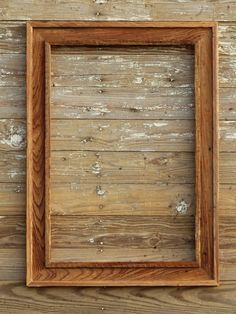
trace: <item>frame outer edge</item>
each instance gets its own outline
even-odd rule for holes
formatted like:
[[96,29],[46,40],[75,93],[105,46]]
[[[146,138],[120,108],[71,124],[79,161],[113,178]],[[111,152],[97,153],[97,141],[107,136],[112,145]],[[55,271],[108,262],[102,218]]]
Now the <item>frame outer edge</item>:
[[27,159],[26,170],[27,174],[26,179],[26,187],[27,192],[26,201],[26,225],[27,229],[26,234],[27,239],[26,240],[27,245],[26,246],[26,261],[27,265],[26,274],[26,284],[29,286],[32,281],[33,274],[32,257],[32,196],[32,172],[31,174],[32,166],[32,145],[31,141],[32,135],[32,78],[32,60],[33,38],[33,28],[31,24],[27,23],[26,29],[27,35],[27,40],[26,45],[27,43],[26,65],[27,69],[26,70],[26,77],[27,109]]
[[219,286],[219,236],[218,215],[219,193],[219,121],[219,93],[218,70],[219,61],[218,50],[218,23],[215,22],[215,24],[212,28],[212,33],[213,39],[212,37],[213,53],[213,151],[214,157],[213,162],[214,172],[213,183],[214,189],[213,193],[214,203],[214,219],[213,224],[214,222],[214,278]]
[[[164,284],[162,281],[158,282],[157,286],[194,286],[205,285],[214,286],[219,284],[218,249],[218,238],[217,213],[218,191],[218,114],[218,85],[217,74],[218,70],[217,37],[217,23],[213,22],[207,23],[197,23],[185,22],[178,26],[176,22],[154,22],[152,26],[147,26],[148,22],[142,22],[144,27],[168,27],[167,24],[171,27],[207,27],[212,29],[212,52],[213,56],[212,61],[212,73],[213,77],[212,82],[212,89],[213,93],[212,97],[213,107],[213,176],[213,219],[214,224],[213,229],[214,237],[212,266],[213,268],[213,277],[209,278],[209,280],[191,283],[187,281],[186,282],[180,281],[179,284],[175,282]],[[32,57],[33,51],[33,28],[38,27],[46,28],[55,27],[63,27],[63,22],[52,22],[51,26],[49,21],[38,21],[36,22],[28,22],[27,25],[27,138],[28,136],[27,145],[27,222],[27,285],[32,287],[35,286],[54,286],[61,285],[62,282],[50,282],[33,279],[32,232],[32,168],[33,164],[32,147],[32,96],[32,81],[33,61]],[[98,22],[75,22],[71,21],[70,23],[74,23],[72,27],[95,27]],[[128,23],[132,27],[138,27],[135,23],[129,22],[126,24],[123,22],[112,22],[114,27],[128,27]],[[64,282],[64,286],[68,285],[73,286],[87,286],[86,283],[77,284],[68,282]],[[107,283],[108,286],[122,286],[125,284],[117,282],[119,283]],[[99,22],[101,27],[113,27],[108,23],[104,25],[107,22]],[[137,285],[132,283],[130,284],[125,283],[126,286],[132,286]],[[96,283],[92,284],[90,283],[89,286],[100,286]],[[146,283],[142,284],[139,283],[140,286],[147,286],[150,285]],[[70,22],[64,22],[64,27],[70,27],[65,25]],[[84,25],[78,25],[84,23]]]

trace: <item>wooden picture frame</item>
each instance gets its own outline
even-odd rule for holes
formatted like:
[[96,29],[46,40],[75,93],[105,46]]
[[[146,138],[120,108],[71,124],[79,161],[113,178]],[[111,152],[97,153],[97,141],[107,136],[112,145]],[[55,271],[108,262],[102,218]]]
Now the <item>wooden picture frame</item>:
[[[27,23],[27,134],[28,138],[27,151],[27,286],[34,286],[175,286],[173,285],[194,286],[204,285],[209,286],[219,285],[218,267],[218,245],[217,210],[218,184],[218,141],[217,60],[217,24],[210,22],[185,22],[181,23],[173,22],[61,22],[37,21]],[[163,45],[171,45],[192,44],[195,49],[195,114],[196,138],[195,153],[196,175],[196,217],[195,221],[196,231],[196,261],[190,262],[170,262],[114,263],[110,265],[96,264],[57,264],[50,262],[50,217],[48,207],[50,199],[50,178],[49,174],[50,164],[50,57],[51,46],[74,45],[78,46]]]

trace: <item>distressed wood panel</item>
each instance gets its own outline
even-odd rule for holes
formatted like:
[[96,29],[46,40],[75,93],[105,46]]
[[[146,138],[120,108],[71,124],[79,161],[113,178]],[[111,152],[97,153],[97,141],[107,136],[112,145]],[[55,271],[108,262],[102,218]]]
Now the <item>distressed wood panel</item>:
[[[96,0],[93,2],[89,2],[81,0],[77,1],[59,1],[55,4],[52,0],[48,1],[42,6],[36,2],[23,0],[20,4],[14,0],[2,0],[1,18],[4,20],[27,20],[31,19],[48,20],[127,20],[158,20],[162,21],[167,20],[178,20],[183,21],[196,20],[201,21],[214,19],[214,3],[201,0],[202,1],[195,2],[190,0],[186,2],[160,1],[149,1],[139,0],[134,3],[130,1],[117,0],[113,1],[103,0],[105,1]],[[225,20],[227,18],[223,15],[221,19]],[[227,12],[223,6],[223,12]]]
[[159,185],[155,184],[107,184],[103,185],[89,184],[57,183],[59,184],[52,184],[51,191],[51,206],[50,210],[52,215],[128,215],[157,215],[171,215],[175,216],[182,212],[186,215],[194,215],[195,210],[194,189],[193,184],[179,185],[167,185],[163,184]]
[[25,125],[25,121],[19,120],[0,119],[0,150],[23,150],[25,147],[25,132],[26,134]]
[[[0,224],[0,280],[24,280],[25,272],[25,249],[23,245],[25,236],[25,218],[18,216],[12,217],[4,216],[0,221],[3,219],[3,223]],[[236,280],[236,269],[235,256],[236,236],[235,238],[236,230],[236,216],[234,210],[231,215],[229,212],[231,207],[231,200],[222,207],[220,207],[220,247],[221,269],[221,280]],[[231,193],[231,198],[234,198],[235,186],[230,189]],[[12,247],[6,247],[9,243]],[[11,227],[7,228],[8,223]]]
[[51,216],[51,246],[50,253],[52,262],[88,262],[147,261],[162,261],[195,260],[195,243],[194,245],[195,221],[194,217],[188,216],[169,217],[167,216],[138,216],[134,215],[130,216],[80,216],[76,218],[64,215],[62,216]]
[[26,264],[25,257],[25,248],[21,247],[23,248],[0,248],[0,287],[1,285],[1,281],[6,280],[21,280],[23,285],[24,283],[25,285],[25,262]]
[[26,113],[25,104],[25,87],[6,87],[0,86],[0,117],[1,119],[14,118],[25,118],[25,111]]
[[17,216],[0,216],[0,244],[1,249],[16,248],[24,248],[25,246],[25,217]]
[[[194,115],[192,90],[190,90],[188,95],[182,95],[185,89],[181,88],[175,90],[178,95],[159,95],[161,91],[154,91],[136,88],[129,89],[125,87],[117,89],[117,87],[107,88],[109,78],[106,77],[106,88],[99,86],[87,89],[87,87],[81,88],[53,88],[52,93],[52,118],[57,119],[75,119],[79,118],[86,119],[90,118],[95,119],[168,119],[193,119]],[[119,76],[118,82],[120,80],[125,84],[126,78]],[[140,77],[130,78],[134,81],[143,79]],[[85,84],[90,85],[86,83],[86,77],[83,77]],[[112,76],[112,85],[114,82],[114,76]],[[89,81],[91,76],[87,77]]]
[[51,120],[51,150],[68,150],[68,146],[72,150],[127,151],[194,151],[194,121],[190,120],[164,120],[155,122],[147,120],[129,120],[119,120],[114,121],[104,120],[101,122],[94,120],[87,121],[69,120]]
[[[160,78],[167,79],[175,76],[177,80],[177,74],[181,74],[186,73],[187,77],[188,78],[181,78],[185,84],[190,82],[186,79],[189,78],[193,79],[194,52],[192,46],[180,48],[165,48],[156,46],[158,47],[147,49],[137,47],[131,48],[98,48],[88,49],[82,48],[81,51],[77,48],[71,48],[69,55],[67,50],[66,53],[54,54],[54,49],[52,52],[52,75],[55,80],[59,77],[86,75],[99,75],[103,76],[112,74],[112,70],[114,75],[127,74],[127,70],[131,70],[133,74],[146,76],[145,75],[154,75],[154,82],[152,82],[152,86],[157,85],[157,79]],[[140,83],[142,87],[146,82],[141,83]],[[158,74],[155,78],[154,74]]]
[[218,25],[219,33],[218,32],[219,40],[219,54],[221,58],[224,56],[234,56],[236,53],[236,39],[235,35],[236,27],[236,23],[234,22],[230,22],[226,24],[223,23]]
[[235,21],[236,5],[235,1],[233,0],[228,1],[222,0],[224,1],[218,0],[217,0],[215,4],[215,19],[219,21]]
[[0,215],[25,215],[25,184],[23,183],[0,183]]
[[193,183],[194,175],[194,154],[190,153],[168,152],[164,153],[156,152],[101,152],[55,151],[51,153],[51,182],[57,182],[80,183],[92,183],[96,182],[105,183],[155,183],[159,182],[168,183]]
[[219,173],[220,183],[229,184],[235,184],[236,182],[236,154],[234,153],[221,153],[220,156],[220,164]]
[[226,216],[232,216],[236,213],[235,209],[236,203],[236,185],[230,184],[229,185],[225,184],[221,184],[219,190],[219,209],[221,212],[223,216],[223,214]]
[[220,127],[220,150],[223,152],[235,152],[236,150],[236,121],[223,121],[225,122],[221,122]]
[[[29,289],[25,287],[24,276],[24,270],[15,260],[16,269],[7,265],[14,264],[13,258],[19,255],[14,251],[2,260],[3,267],[0,272],[1,279],[10,280],[17,280],[21,278],[21,282],[2,281],[0,287],[0,305],[3,313],[17,313],[21,312],[28,313],[78,313],[84,314],[101,312],[112,313],[161,313],[165,312],[178,313],[230,313],[235,313],[236,288],[234,282],[225,282],[220,287],[214,288],[152,288],[83,288],[79,289],[69,288],[33,288]],[[2,0],[0,9],[1,18],[10,20],[28,18],[51,19],[55,18],[68,19],[142,19],[146,20],[154,18],[159,19],[190,19],[208,20],[214,17],[214,8],[218,8],[215,12],[215,17],[224,20],[235,20],[234,1],[190,1],[178,2],[175,0],[169,1],[140,1],[133,2],[98,0],[93,3],[80,1],[63,3],[50,1],[43,5],[32,0],[20,2]],[[0,51],[8,53],[23,53],[25,49],[24,23],[11,21],[10,23],[4,22],[0,23],[0,38]],[[24,117],[24,98],[9,99],[12,89],[0,89],[0,118],[7,118]],[[222,119],[235,120],[235,111],[234,89],[221,89],[220,115]],[[235,53],[235,32],[232,25],[220,24],[220,45],[221,53]],[[230,185],[226,188],[221,186],[220,206],[228,216],[228,211],[234,212],[235,206],[234,200],[235,186]],[[231,280],[235,278],[235,264],[222,264],[221,270],[223,279]],[[228,166],[227,175],[229,180],[234,176],[230,173],[236,165]],[[231,70],[232,77],[225,82],[230,88],[230,81],[234,82],[234,75]],[[0,167],[4,177],[6,164]],[[15,88],[15,98],[20,92],[19,88]],[[11,85],[11,77],[9,75],[7,84]],[[224,156],[229,160],[235,156]],[[89,11],[87,6],[92,6],[93,10]],[[11,28],[12,34],[8,33],[8,28]],[[9,198],[12,198],[12,192],[9,192]],[[16,83],[13,75],[12,84]],[[24,254],[22,249],[22,262]],[[222,169],[221,177],[224,172]]]
[[230,120],[236,120],[236,105],[235,107],[236,101],[236,93],[235,88],[224,88],[220,89],[220,112],[219,114],[221,119]]
[[[26,43],[25,38],[25,22],[18,22],[12,21],[10,22],[2,21],[2,18],[0,21],[0,54],[4,53],[8,54],[11,53],[15,53],[24,54],[26,49],[25,48]],[[1,6],[3,5],[1,2]],[[0,9],[3,10],[3,8]]]
[[26,157],[25,155],[25,151],[1,151],[0,149],[0,182],[13,183],[25,182],[25,161]]
[[232,281],[226,282],[219,287],[207,288],[199,287],[187,289],[183,287],[157,287],[153,288],[147,287],[137,287],[115,288],[111,287],[107,288],[77,288],[71,287],[29,288],[25,287],[23,282],[9,281],[2,281],[0,287],[0,303],[3,313],[8,313],[17,314],[20,312],[27,314],[37,313],[44,314],[51,313],[62,314],[66,313],[77,314],[92,314],[104,312],[110,314],[135,314],[139,313],[152,314],[163,314],[163,310],[167,313],[193,313],[200,314],[204,313],[209,314],[220,314],[224,313],[231,314],[235,312],[236,300],[236,284]]
[[25,85],[25,65],[26,67],[25,60],[26,56],[23,54],[16,54],[10,53],[8,54],[0,54],[0,66],[1,70],[0,75],[0,86],[5,86],[3,87],[10,86],[10,87],[17,86],[24,87]]

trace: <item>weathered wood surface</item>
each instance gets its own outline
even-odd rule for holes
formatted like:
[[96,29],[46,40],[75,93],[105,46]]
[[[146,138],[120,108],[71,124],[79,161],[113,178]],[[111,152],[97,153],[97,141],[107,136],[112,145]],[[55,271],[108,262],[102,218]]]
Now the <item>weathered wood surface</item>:
[[128,215],[155,215],[176,215],[183,210],[185,215],[194,215],[195,210],[194,189],[193,184],[177,185],[168,184],[168,189],[166,184],[108,184],[101,184],[99,181],[98,184],[64,183],[52,184],[51,193],[51,206],[50,210],[52,215]]
[[26,230],[25,229],[25,217],[23,216],[0,216],[0,241],[1,245],[0,248],[3,249],[16,248],[20,248],[18,249],[24,248],[25,244],[25,237],[24,235]]
[[25,111],[26,113],[25,104],[25,88],[23,87],[5,87],[1,86],[0,89],[0,118],[2,119],[17,118],[25,118]]
[[24,285],[25,283],[25,276],[26,272],[25,267],[25,248],[21,247],[23,248],[6,248],[0,249],[0,287],[3,280],[20,280]]
[[236,286],[234,281],[225,282],[222,286],[214,288],[186,288],[176,287],[156,288],[144,287],[140,288],[136,287],[128,288],[104,288],[75,288],[71,287],[29,288],[25,287],[22,282],[6,280],[1,283],[0,290],[0,303],[2,312],[16,314],[20,312],[27,314],[37,313],[44,314],[51,313],[60,314],[64,313],[79,314],[107,313],[110,314],[135,314],[139,313],[152,314],[163,314],[163,310],[167,313],[193,313],[200,314],[204,313],[209,314],[223,314],[221,313],[231,314],[235,313],[236,299]]
[[[5,216],[1,216],[0,235],[0,280],[24,280],[25,272],[25,250],[24,246],[25,232],[25,220],[24,216],[20,217],[20,216],[11,217]],[[220,217],[219,221],[220,225],[220,258],[221,280],[236,280],[235,250],[236,244],[236,218],[235,211],[231,213],[231,201],[224,203],[224,208],[220,207]],[[234,189],[228,189],[232,192],[231,199],[235,197],[235,186]],[[5,227],[9,224],[10,228]],[[7,244],[11,244],[10,248]]]
[[25,153],[24,151],[1,151],[0,149],[0,170],[1,168],[0,175],[0,182],[4,183],[5,182],[14,182],[18,183],[21,182],[25,182],[25,162],[26,158]]
[[15,150],[19,151],[20,150],[24,150],[26,141],[25,136],[26,131],[25,128],[25,121],[17,120],[1,119],[0,122],[0,150]]
[[0,183],[0,215],[25,215],[25,184],[23,183]]
[[107,151],[179,151],[194,152],[194,120],[161,120],[163,121],[137,120],[133,121],[119,120],[114,121],[108,120],[99,121],[95,120],[86,121],[70,120],[51,120],[51,149],[61,151],[68,150],[68,146],[72,150]]
[[130,261],[134,262],[155,261],[190,261],[195,259],[195,243],[194,239],[195,229],[195,221],[194,217],[181,215],[172,217],[164,216],[139,216],[135,215],[129,216],[81,216],[77,217],[65,216],[51,216],[51,262],[119,262]]
[[2,4],[1,17],[4,20],[27,20],[31,19],[38,20],[86,20],[100,20],[158,20],[162,21],[171,19],[183,21],[196,20],[200,21],[207,20],[212,20],[215,18],[214,9],[221,10],[221,14],[217,12],[219,16],[223,20],[227,19],[226,13],[228,9],[226,5],[219,8],[215,3],[207,2],[202,0],[196,3],[190,0],[186,2],[176,2],[172,0],[164,1],[149,1],[139,0],[134,3],[131,1],[125,2],[121,0],[110,1],[106,0],[96,0],[92,2],[86,2],[82,0],[65,2],[61,1],[56,3],[51,0],[46,2],[43,7],[39,3],[35,3],[33,0],[29,1],[24,0],[20,3],[13,0],[4,0]]
[[159,152],[109,152],[57,151],[53,151],[51,157],[51,178],[52,182],[91,183],[97,182],[104,183],[154,183],[158,182],[169,183],[193,183],[194,175],[194,153],[165,152],[167,153]]
[[[214,288],[118,288],[83,288],[79,289],[69,288],[25,288],[25,251],[23,247],[19,249],[2,249],[0,253],[0,308],[3,313],[58,313],[98,313],[104,311],[108,313],[161,313],[165,312],[180,313],[235,313],[236,287],[234,281],[224,281],[220,287]],[[235,120],[236,112],[235,76],[233,70],[236,51],[235,25],[235,14],[236,10],[235,1],[186,1],[182,2],[170,1],[140,1],[133,2],[97,0],[93,3],[78,1],[74,2],[48,1],[43,5],[34,1],[22,2],[2,0],[0,9],[1,19],[12,21],[0,23],[0,53],[25,54],[25,22],[12,20],[37,19],[92,19],[103,20],[126,19],[145,20],[152,19],[208,20],[213,19],[232,21],[228,24],[220,24],[219,28],[220,70],[220,104],[220,115],[221,119]],[[231,253],[227,255],[227,260],[224,259],[224,249],[221,245],[221,280],[236,280],[235,253],[233,241],[236,233],[236,222],[234,217],[236,201],[235,197],[236,193],[234,174],[236,155],[224,153],[221,157],[221,171],[220,178],[222,182],[229,182],[229,185],[220,185],[220,211],[229,218],[221,229],[220,237],[227,233],[227,239],[223,243],[231,242],[232,248]],[[0,118],[25,118],[25,95],[24,86],[18,88],[23,82],[23,76],[17,76],[16,73],[24,73],[24,56],[15,58],[19,61],[19,65],[14,61],[15,67],[7,66],[7,58],[11,63],[13,58],[0,55],[4,60],[5,67],[13,69],[10,74],[0,78],[1,84],[5,84],[0,90]],[[25,178],[24,169],[25,158],[22,152],[11,153],[1,152],[0,182],[24,182]],[[5,183],[0,183],[1,196],[0,215],[18,215],[20,210],[24,216],[24,193],[17,202],[15,187],[6,187]],[[21,218],[16,217],[16,225],[21,222]],[[190,112],[185,111],[186,117],[190,116]],[[16,158],[13,154],[19,155],[21,159]],[[235,130],[231,127],[232,135]]]

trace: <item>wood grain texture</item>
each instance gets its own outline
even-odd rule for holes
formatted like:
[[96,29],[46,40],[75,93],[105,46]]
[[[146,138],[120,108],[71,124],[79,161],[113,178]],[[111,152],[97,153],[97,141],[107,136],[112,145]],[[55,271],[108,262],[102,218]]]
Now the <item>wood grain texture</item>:
[[178,215],[178,210],[181,211],[182,206],[185,208],[184,215],[190,215],[194,216],[195,212],[194,188],[193,184],[178,185],[172,184],[165,185],[165,184],[104,184],[94,182],[94,184],[64,183],[51,184],[51,204],[50,211],[52,215],[128,215],[142,215],[145,213],[146,216],[153,215],[173,215],[174,217]]
[[194,217],[182,215],[170,217],[166,216],[139,216],[135,215],[129,216],[104,216],[81,216],[77,217],[65,216],[52,216],[51,219],[51,262],[121,262],[170,261],[190,261],[195,260],[194,240],[195,227],[194,229],[195,221]]
[[0,182],[5,183],[21,183],[25,182],[25,176],[26,172],[25,167],[26,156],[24,151],[1,151],[0,149],[0,169],[1,167],[0,176]]
[[25,118],[25,88],[23,87],[0,87],[0,115],[1,119],[20,118]]
[[[8,265],[17,254],[15,252],[3,260],[0,272],[1,281],[0,286],[0,308],[3,313],[67,313],[96,314],[102,312],[120,314],[120,312],[134,314],[142,312],[147,314],[168,312],[177,314],[182,313],[214,313],[218,314],[225,313],[230,314],[235,313],[236,288],[235,283],[235,263],[221,265],[221,286],[216,288],[182,288],[178,287],[166,288],[149,287],[115,288],[52,288],[25,288],[24,272],[23,268],[17,268],[17,261],[9,272]],[[227,20],[229,23],[219,23],[219,54],[235,53],[236,42],[235,35],[235,1],[190,1],[180,2],[175,0],[169,1],[144,1],[137,1],[133,2],[98,0],[93,3],[80,1],[63,3],[59,2],[49,1],[43,7],[32,1],[23,2],[6,0],[1,2],[0,43],[0,51],[4,53],[25,53],[25,23],[22,19],[36,18],[34,17],[51,19],[60,18],[88,20],[92,19],[101,20],[105,19],[116,20],[120,19],[151,20],[168,18],[168,20],[185,19],[197,19],[201,20],[213,18]],[[10,92],[8,88],[0,89],[1,93],[0,118],[8,118],[25,117],[25,100],[23,99],[24,91],[21,93],[17,87],[14,94],[16,107],[9,99]],[[235,120],[236,107],[234,98],[235,88],[230,88],[231,82],[235,82],[235,74],[231,71],[226,83],[228,88],[220,88],[220,113],[221,119]],[[229,186],[220,185],[220,202],[219,206],[227,216],[235,212],[235,185],[231,184],[230,175],[236,165],[227,167]],[[10,190],[5,195],[5,199],[13,200],[15,193]],[[0,166],[4,177],[6,162]],[[212,8],[219,4],[216,17]],[[228,161],[235,156],[223,154]],[[15,205],[24,208],[24,203],[20,201]],[[85,8],[90,4],[93,10],[89,11]],[[17,276],[16,281],[9,281],[13,276]],[[9,85],[11,82],[11,74],[8,78]],[[16,82],[13,75],[12,84]],[[222,168],[221,177],[225,174]],[[8,210],[7,206],[0,209]],[[22,257],[24,254],[24,249],[22,249]],[[21,99],[17,100],[20,93]],[[6,19],[12,20],[6,23]],[[5,189],[0,187],[1,191]]]
[[22,181],[21,183],[0,183],[0,197],[1,201],[0,206],[0,215],[13,215],[11,216],[18,215],[25,215],[25,185]]
[[[28,147],[28,191],[30,195],[28,202],[28,225],[27,229],[30,233],[30,238],[28,242],[28,256],[29,268],[27,280],[29,285],[69,285],[72,281],[74,285],[103,284],[129,285],[172,284],[180,284],[189,285],[193,284],[204,285],[217,284],[217,249],[214,240],[217,236],[216,228],[211,226],[215,220],[214,211],[215,201],[213,183],[217,184],[214,176],[212,147],[214,139],[211,129],[217,127],[212,117],[213,111],[212,107],[215,100],[215,81],[213,77],[216,73],[214,68],[215,64],[211,64],[212,55],[216,61],[214,48],[215,42],[213,31],[214,24],[201,24],[201,26],[191,23],[179,24],[174,24],[174,31],[167,27],[166,23],[159,23],[154,32],[154,24],[147,23],[141,27],[136,23],[131,24],[119,23],[112,29],[114,25],[107,23],[100,24],[100,28],[92,28],[97,24],[85,23],[71,24],[73,28],[64,28],[70,25],[65,23],[39,22],[28,24],[29,41],[28,46],[29,57],[28,72],[28,109],[28,139],[31,138],[31,143]],[[44,226],[42,222],[44,203],[44,181],[44,169],[40,168],[44,160],[43,134],[38,137],[42,130],[36,130],[44,125],[44,109],[43,105],[45,96],[43,79],[45,73],[44,64],[45,59],[44,50],[44,41],[54,44],[65,45],[70,44],[89,45],[100,44],[127,45],[134,44],[134,31],[135,33],[135,43],[139,45],[146,45],[154,42],[160,44],[196,44],[197,49],[195,61],[197,83],[195,83],[195,92],[204,106],[197,102],[196,119],[196,136],[197,140],[196,149],[197,181],[197,193],[205,193],[201,203],[197,202],[197,209],[202,211],[201,216],[197,213],[196,220],[197,228],[195,234],[197,246],[196,254],[198,263],[201,254],[201,268],[195,268],[187,267],[179,269],[177,264],[173,263],[173,269],[154,268],[146,269],[142,266],[138,268],[99,268],[89,269],[83,268],[79,269],[73,268],[49,268],[50,256],[46,253],[46,269],[44,265],[45,254],[44,249]],[[123,139],[122,121],[111,121],[116,132],[120,132],[112,141]],[[55,150],[54,135],[54,126],[69,121],[57,120],[51,120],[51,140],[52,150]],[[93,135],[87,135],[80,140],[84,144],[93,142]],[[71,120],[69,124],[74,124],[73,127],[81,127],[85,121]],[[75,36],[78,26],[83,28],[83,36],[79,37]],[[131,128],[132,132],[141,124],[138,119],[129,123],[134,124],[135,128]],[[202,180],[199,174],[200,166],[203,173],[208,172],[207,178]],[[73,148],[73,140],[71,143],[72,149],[81,149],[76,140]],[[59,33],[55,28],[52,33],[48,27],[54,28],[58,26],[63,28]],[[34,45],[32,50],[32,27],[39,28],[34,30]],[[37,60],[32,59],[32,52],[42,57]],[[37,177],[37,186],[32,184],[32,177]],[[32,123],[37,117],[37,127],[32,128]],[[32,232],[32,226],[38,225],[37,232]],[[209,116],[209,123],[205,123],[203,117]],[[59,130],[66,131],[61,126],[57,131],[56,136],[60,135]],[[202,131],[199,127],[199,120],[204,124]],[[98,121],[93,119],[91,126],[97,125]],[[121,150],[127,151],[131,148],[125,146]],[[47,251],[52,239],[48,238]],[[200,92],[207,86],[207,93]],[[38,67],[38,71],[32,71],[34,66]],[[34,215],[29,209],[34,206]],[[34,101],[33,112],[31,105],[32,99]],[[201,235],[201,247],[198,245]],[[204,68],[199,67],[204,61]],[[34,192],[36,199],[31,197]],[[124,129],[128,126],[126,120]],[[66,138],[73,138],[71,134]],[[57,145],[63,141],[58,140]],[[104,150],[100,145],[99,150]],[[93,150],[87,146],[87,150]],[[114,146],[108,148],[114,150]],[[151,150],[148,146],[145,150]],[[41,160],[38,164],[35,160]],[[131,29],[126,28],[132,25]],[[200,234],[200,224],[202,229]]]
[[94,120],[90,120],[90,124],[86,121],[71,120],[67,121],[61,120],[51,120],[51,150],[66,151],[68,147],[72,150],[99,151],[169,151],[194,152],[194,122],[190,120],[186,120],[182,121],[174,120],[155,122],[149,120],[145,121],[141,120],[131,121],[122,120],[116,121],[104,120],[101,122]]
[[[20,280],[24,279],[25,273],[25,245],[24,247],[25,239],[25,215],[17,216],[13,216],[3,215],[0,220],[0,247],[1,245],[0,254],[0,284],[2,280]],[[221,186],[221,191],[227,190],[229,194],[220,196],[222,201],[227,198],[228,201],[224,202],[224,208],[220,207],[219,224],[220,222],[220,258],[221,280],[236,280],[235,254],[234,254],[236,243],[236,217],[235,212],[232,208],[232,199],[235,205],[235,187],[231,188],[228,186]]]
[[29,290],[22,281],[9,281],[1,281],[0,305],[3,312],[5,313],[9,312],[13,314],[18,313],[21,311],[26,314],[37,313],[47,314],[50,310],[50,313],[61,314],[66,312],[74,314],[78,313],[85,314],[91,313],[91,314],[104,312],[111,314],[120,314],[121,312],[125,314],[136,314],[141,312],[147,314],[157,313],[162,314],[163,310],[169,313],[182,313],[187,314],[191,312],[198,314],[205,313],[210,314],[213,312],[217,314],[225,313],[230,314],[235,312],[236,287],[234,281],[225,282],[224,285],[215,288],[201,287],[195,288],[173,287],[144,287],[140,288],[136,287],[117,288],[111,287],[107,288],[103,287],[99,288],[72,288],[68,287],[32,288]]
[[25,122],[20,120],[1,119],[0,122],[0,150],[7,150],[7,151],[11,150],[15,150],[19,151],[20,150],[24,150],[26,142],[25,135],[26,132],[25,127]]
[[[214,19],[214,13],[215,3],[203,1],[202,0],[197,3],[190,1],[177,3],[172,0],[165,1],[150,1],[138,0],[135,5],[131,2],[125,2],[121,0],[109,1],[84,2],[83,0],[75,1],[70,1],[66,3],[62,2],[57,3],[56,7],[52,1],[47,2],[43,8],[38,4],[33,2],[33,0],[29,1],[24,0],[21,5],[13,0],[8,1],[4,0],[2,5],[3,7],[1,13],[3,20],[80,20],[94,20],[120,20],[149,21],[147,20],[166,21],[172,20],[187,21],[191,20],[200,21],[208,21]],[[222,19],[228,19],[225,16],[228,9],[224,7]]]

